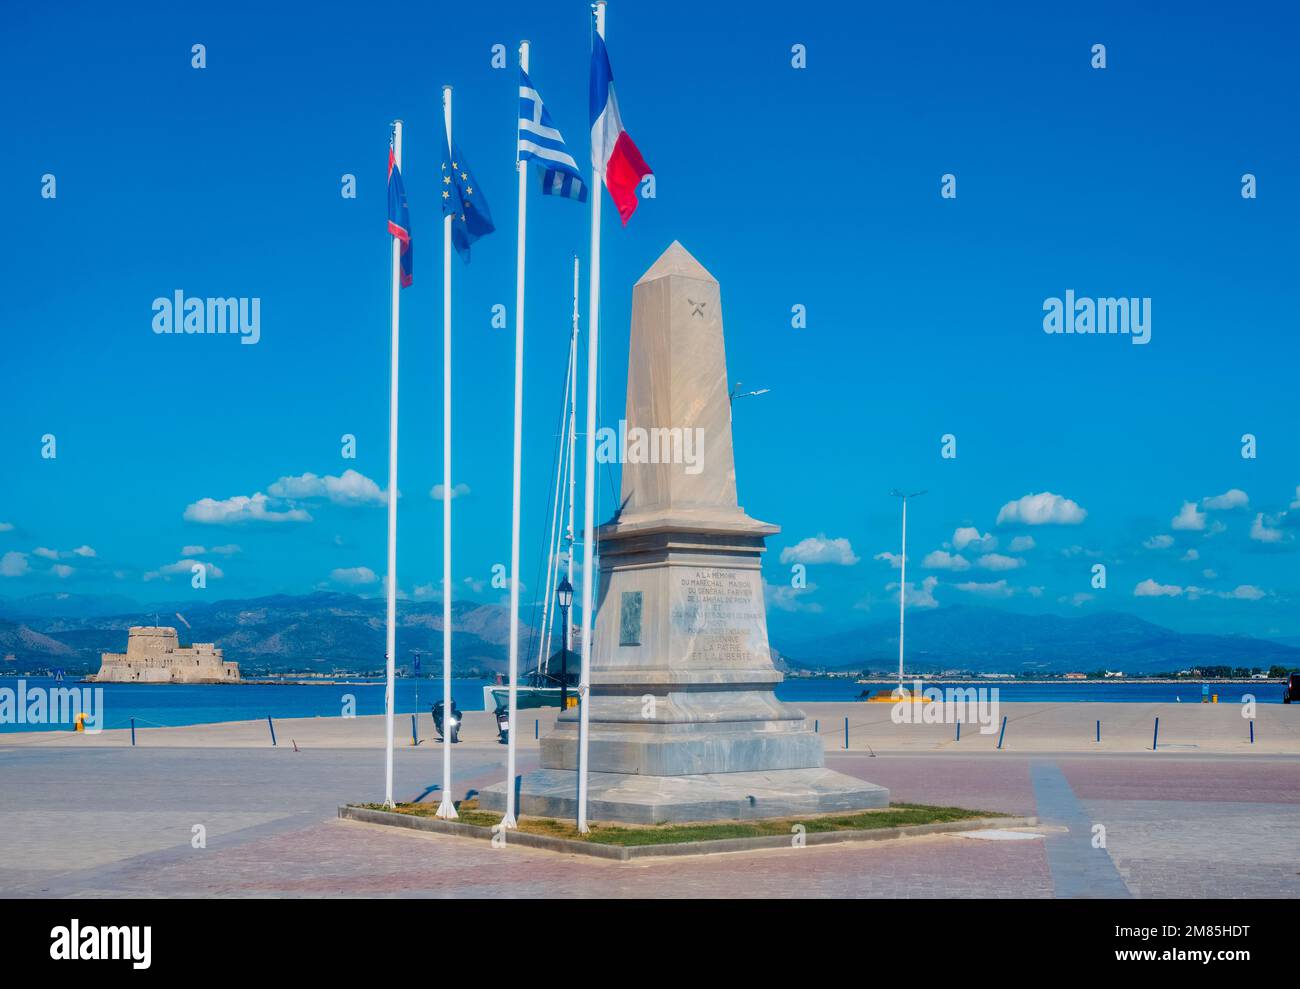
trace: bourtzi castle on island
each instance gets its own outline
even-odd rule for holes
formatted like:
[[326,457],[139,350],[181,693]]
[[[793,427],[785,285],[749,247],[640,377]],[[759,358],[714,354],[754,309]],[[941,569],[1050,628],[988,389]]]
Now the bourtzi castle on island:
[[126,653],[103,653],[101,667],[94,680],[100,682],[175,683],[237,683],[240,679],[238,663],[223,661],[223,651],[211,643],[195,643],[188,647],[180,647],[177,629],[170,627],[137,626],[130,628]]

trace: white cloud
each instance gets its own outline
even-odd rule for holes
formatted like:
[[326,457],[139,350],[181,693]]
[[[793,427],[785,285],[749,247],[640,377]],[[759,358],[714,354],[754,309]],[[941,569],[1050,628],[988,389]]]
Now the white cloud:
[[183,547],[181,551],[182,556],[225,555],[232,555],[241,552],[241,548],[234,543],[206,548],[201,545],[188,545]]
[[1194,531],[1204,530],[1206,523],[1206,517],[1204,512],[1198,510],[1196,504],[1190,501],[1185,501],[1177,515],[1172,519],[1170,524],[1175,530]]
[[1057,599],[1062,603],[1068,603],[1076,607],[1080,607],[1096,598],[1093,594],[1086,592],[1078,592],[1070,596]]
[[988,597],[999,597],[1003,598],[1011,597],[1016,591],[1008,585],[1004,578],[993,582],[967,582],[954,585],[960,591]]
[[224,572],[215,565],[191,558],[185,558],[143,574],[143,580],[148,581],[159,579],[167,580],[172,576],[183,575],[188,577],[193,575],[193,569],[197,564],[205,567],[207,579],[220,579],[224,577]]
[[959,551],[972,547],[972,552],[990,551],[996,547],[997,543],[996,537],[990,534],[981,534],[976,527],[960,527],[955,530],[952,540],[953,547]]
[[1172,536],[1167,534],[1160,534],[1144,540],[1143,546],[1148,549],[1156,550],[1169,548],[1174,544],[1174,540]]
[[1021,535],[1012,539],[1009,545],[1010,552],[1024,552],[1034,549],[1036,545],[1034,538],[1028,535]]
[[1102,555],[1101,551],[1087,549],[1077,544],[1061,550],[1063,556],[1070,558],[1081,555],[1091,558],[1096,558]]
[[[462,483],[456,483],[452,485],[451,494],[452,499],[468,496],[471,492],[471,489],[469,485]],[[443,484],[435,484],[430,491],[430,497],[440,501],[444,499],[445,488]]]
[[1281,520],[1282,515],[1274,516],[1266,516],[1262,512],[1256,514],[1250,532],[1250,539],[1266,543],[1275,543],[1280,542],[1285,538],[1282,530],[1273,527]]
[[802,599],[816,590],[816,585],[811,583],[801,588],[785,585],[771,584],[764,582],[765,597],[769,605],[779,610],[790,612],[820,613],[823,609],[820,603]]
[[1185,589],[1176,585],[1162,585],[1151,579],[1146,579],[1137,584],[1134,590],[1134,596],[1143,597],[1158,597],[1162,596],[1175,597],[1183,595]]
[[252,521],[265,522],[309,522],[313,519],[308,512],[299,508],[292,508],[282,511],[273,510],[266,495],[259,492],[251,496],[235,496],[222,500],[204,498],[186,507],[183,516],[185,520],[205,524],[233,524]]
[[[11,531],[15,528],[12,523],[4,522],[0,522],[0,532],[7,532]],[[1300,488],[1297,489],[1297,494],[1300,495]]]
[[0,576],[9,577],[23,576],[30,569],[27,561],[27,554],[16,551],[8,551],[0,559]]
[[[1227,600],[1258,600],[1267,596],[1268,593],[1253,585],[1240,585],[1232,591],[1215,591],[1195,586],[1162,585],[1148,578],[1135,586],[1134,595],[1141,597],[1186,597],[1190,600],[1196,600],[1205,596],[1209,596]],[[1206,571],[1207,578],[1214,576],[1213,571]]]
[[997,525],[1010,524],[1041,525],[1047,524],[1074,525],[1082,523],[1088,513],[1073,500],[1048,492],[1026,495],[1015,501],[1008,502],[1000,509],[996,521]]
[[1253,585],[1240,585],[1232,591],[1224,593],[1218,596],[1229,598],[1243,600],[1258,600],[1268,595],[1267,592]]
[[1025,565],[1026,560],[995,553],[981,555],[976,561],[976,565],[983,569],[995,571],[1004,571],[1017,569]]
[[82,545],[72,550],[61,551],[45,547],[38,547],[33,551],[34,555],[53,560],[65,559],[73,557],[92,558],[96,557],[96,551],[88,545]]
[[74,568],[65,564],[55,564],[50,569],[55,575],[61,578],[66,578],[75,572]]
[[922,566],[929,569],[936,569],[956,571],[963,571],[970,568],[970,562],[959,554],[951,554],[943,550],[935,550],[925,556],[922,562]]
[[1189,548],[1180,559],[1185,562],[1193,562],[1199,560],[1199,552],[1194,548]]
[[781,550],[780,563],[829,564],[849,566],[858,563],[859,559],[854,553],[848,538],[829,538],[822,532],[816,536],[805,538],[795,545]]
[[1210,580],[1216,579],[1218,577],[1218,573],[1215,569],[1207,568],[1202,571],[1203,578]]
[[893,569],[901,569],[902,555],[886,551],[875,555],[873,559],[879,561],[888,562]]
[[352,469],[347,469],[339,476],[319,476],[309,472],[296,476],[282,477],[267,489],[272,497],[291,500],[326,499],[332,503],[342,505],[384,505],[387,501],[385,493],[376,482]]
[[379,579],[373,570],[367,567],[360,566],[348,568],[337,568],[331,571],[330,579],[337,583],[355,586],[362,586],[376,583]]
[[486,588],[486,581],[470,577],[464,577],[463,582],[473,593],[480,593]]
[[[924,608],[936,608],[939,604],[933,593],[938,584],[938,579],[930,575],[922,581],[919,588],[912,582],[907,582],[904,592],[905,605],[909,607]],[[896,581],[885,586],[885,591],[898,591],[899,585]]]
[[1227,510],[1244,507],[1248,504],[1248,497],[1245,491],[1233,488],[1220,495],[1207,497],[1202,499],[1202,506],[1209,510]]
[[[1296,490],[1296,500],[1289,504],[1290,509],[1300,509],[1300,485],[1297,485]],[[0,531],[3,531],[3,527],[0,525]]]

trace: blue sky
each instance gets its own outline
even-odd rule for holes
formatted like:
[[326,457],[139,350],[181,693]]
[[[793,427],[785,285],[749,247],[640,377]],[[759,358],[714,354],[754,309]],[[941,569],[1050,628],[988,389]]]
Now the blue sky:
[[[1293,11],[1279,6],[1089,4],[1064,10],[948,3],[755,10],[752,5],[611,2],[607,35],[625,124],[656,173],[657,192],[622,230],[607,206],[603,258],[601,423],[622,415],[632,282],[677,238],[721,281],[730,377],[771,392],[736,405],[735,432],[740,499],[752,515],[782,525],[765,562],[773,624],[805,632],[887,619],[896,605],[897,508],[891,487],[928,488],[910,515],[908,578],[915,607],[981,603],[1070,614],[1117,608],[1181,629],[1299,636],[1300,438],[1296,437],[1295,170]],[[399,588],[427,596],[440,581],[441,379],[441,243],[436,196],[440,85],[455,86],[456,132],[500,228],[455,269],[455,434],[457,593],[489,600],[491,565],[509,560],[513,329],[490,328],[492,305],[514,306],[516,71],[491,68],[492,45],[532,40],[531,76],[580,162],[586,163],[587,4],[403,7],[401,24],[349,4],[313,4],[310,16],[261,4],[143,5],[129,18],[90,4],[14,10],[0,47],[6,150],[0,159],[6,234],[0,244],[6,338],[0,440],[0,597],[54,591],[122,594],[143,601],[381,588],[355,579],[384,572],[385,513],[364,479],[387,484],[388,240],[384,226],[388,121],[406,120],[405,174],[415,236],[415,285],[403,293]],[[587,209],[534,195],[530,201],[523,582],[535,585],[567,344],[571,253],[587,261]],[[261,341],[153,334],[151,300],[174,293],[261,298]],[[1044,334],[1043,301],[1065,294],[1151,298],[1152,340]],[[216,524],[186,519],[187,506],[261,494],[279,519]],[[182,560],[212,562],[222,574],[194,591]],[[1029,525],[1004,506],[1032,494],[1045,522]],[[811,587],[789,588],[792,563],[803,560]],[[601,521],[610,513],[611,478],[601,478]],[[356,460],[340,457],[342,434],[357,436]],[[339,196],[344,173],[357,175],[357,198]],[[1107,588],[1090,587],[1093,564],[1107,565]],[[1257,176],[1258,198],[1242,198],[1242,174]],[[944,173],[956,175],[956,199],[939,196]],[[57,459],[41,458],[42,435],[56,436]],[[190,67],[194,43],[206,45],[207,68]],[[956,436],[957,458],[940,457],[942,435]],[[1257,457],[1240,456],[1244,433],[1258,437]],[[56,176],[57,199],[40,197],[44,174]],[[1106,69],[1089,67],[1096,43],[1106,45]],[[793,305],[807,306],[807,328],[791,327]],[[794,44],[806,45],[807,68],[791,67]]]

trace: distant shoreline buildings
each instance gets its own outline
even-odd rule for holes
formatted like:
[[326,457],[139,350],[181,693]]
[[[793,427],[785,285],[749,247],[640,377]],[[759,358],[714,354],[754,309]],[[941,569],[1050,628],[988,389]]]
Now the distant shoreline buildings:
[[194,643],[187,648],[180,645],[177,630],[172,627],[136,626],[129,629],[126,653],[102,653],[100,670],[91,680],[96,682],[131,683],[179,683],[192,684],[241,682],[238,663],[224,661],[223,651],[212,643]]

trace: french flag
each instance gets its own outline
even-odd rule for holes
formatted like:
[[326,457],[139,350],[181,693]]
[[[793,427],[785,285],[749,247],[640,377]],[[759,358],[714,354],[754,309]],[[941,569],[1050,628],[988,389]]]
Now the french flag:
[[607,50],[602,37],[597,32],[593,36],[590,86],[591,142],[593,170],[603,178],[625,226],[638,204],[636,190],[641,179],[652,171],[623,127],[619,112]]

